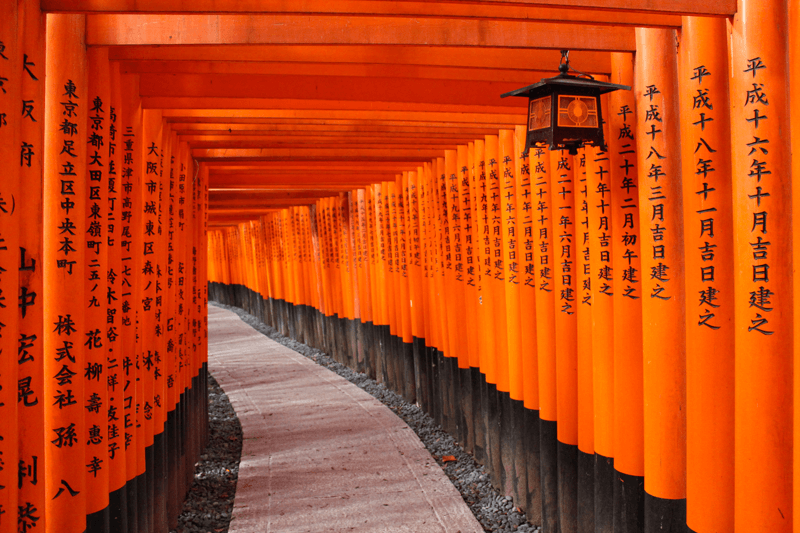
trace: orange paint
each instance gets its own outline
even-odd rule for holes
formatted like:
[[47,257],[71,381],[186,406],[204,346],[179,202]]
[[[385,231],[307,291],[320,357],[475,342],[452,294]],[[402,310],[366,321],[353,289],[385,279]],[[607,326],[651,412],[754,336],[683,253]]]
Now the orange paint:
[[469,145],[458,145],[456,152],[456,180],[451,182],[451,189],[454,184],[456,190],[450,190],[454,208],[457,208],[458,224],[454,226],[458,231],[459,241],[456,248],[456,278],[458,283],[462,288],[464,306],[459,318],[466,329],[462,344],[466,360],[459,368],[467,368],[472,366],[478,359],[476,303],[474,297],[474,281],[470,282],[471,276],[473,246],[472,242],[473,234],[473,226],[469,182]]
[[[45,386],[42,394],[45,405],[45,465],[43,475],[45,488],[47,524],[50,531],[80,532],[84,530],[86,507],[85,461],[84,386],[82,374],[85,365],[83,345],[86,328],[84,320],[83,280],[86,252],[82,245],[85,233],[86,151],[87,116],[89,111],[86,51],[80,38],[84,27],[84,17],[79,15],[50,15],[47,24],[46,100],[48,104],[45,108],[43,261],[44,267],[44,337],[43,341]],[[60,130],[66,108],[58,102],[67,102],[76,131],[71,135]],[[62,152],[66,141],[72,142],[74,157]]]
[[[699,533],[734,529],[734,280],[730,273],[734,268],[731,182],[727,177],[731,175],[730,108],[729,104],[727,30],[725,20],[686,17],[682,34],[679,83],[681,102],[681,122],[686,277],[686,296],[687,492],[687,525]],[[714,221],[714,236],[701,230],[710,216]],[[701,65],[709,73],[700,79],[692,79]],[[710,122],[702,122],[701,118],[712,118]]]
[[3,208],[0,212],[0,294],[0,322],[3,326],[0,332],[0,350],[4,355],[0,360],[0,416],[7,424],[0,431],[0,462],[7,465],[0,473],[0,510],[8,514],[10,518],[0,518],[0,532],[10,533],[16,530],[13,517],[18,506],[18,494],[15,476],[19,453],[18,408],[16,394],[19,368],[15,357],[20,336],[20,312],[17,299],[20,292],[20,278],[17,273],[19,260],[20,228],[36,211],[23,203],[20,173],[28,153],[33,157],[33,145],[29,143],[30,148],[22,148],[20,135],[23,118],[18,114],[23,72],[20,67],[22,36],[19,27],[17,2],[7,2],[0,9],[0,41],[6,45],[4,60],[0,62],[0,77],[3,81],[0,93],[0,111],[4,125],[0,132],[0,155],[8,172],[4,175],[0,184],[0,195],[3,199]]
[[[633,91],[621,91],[609,93],[609,134],[608,138],[611,178],[611,218],[614,241],[612,245],[614,281],[613,322],[614,334],[613,357],[613,403],[605,409],[613,408],[613,435],[610,443],[606,432],[596,432],[595,448],[597,453],[614,458],[614,466],[617,471],[636,476],[644,476],[644,443],[642,326],[642,280],[645,275],[641,269],[641,240],[638,190],[640,185],[634,132],[636,128],[636,107]],[[630,54],[612,54],[613,69],[611,75],[611,83],[633,86],[633,59]],[[602,352],[598,350],[597,364],[602,361]],[[595,427],[601,429],[605,427],[599,424]]]
[[[779,532],[792,531],[792,462],[793,416],[787,400],[792,397],[793,348],[792,249],[791,216],[793,180],[788,178],[791,174],[789,75],[787,59],[792,53],[788,48],[788,7],[786,2],[743,0],[729,30],[731,38],[730,70],[733,74],[730,82],[734,260],[734,293],[737,299],[734,318],[735,350],[734,506],[734,527],[739,531],[756,520],[764,530]],[[769,310],[758,300],[765,292],[771,293]],[[768,154],[760,149],[764,144],[753,144],[757,139],[769,140]]]
[[495,352],[497,388],[502,392],[509,392],[509,378],[508,337],[506,323],[506,302],[504,278],[504,267],[502,241],[503,229],[501,212],[503,207],[501,198],[502,190],[500,178],[503,169],[498,142],[498,136],[485,136],[485,157],[487,180],[488,233],[490,250],[489,263],[486,270],[489,275],[489,294],[493,301],[493,314],[492,319],[495,338]]
[[487,168],[486,161],[485,140],[479,139],[474,142],[476,170],[475,199],[476,197],[475,218],[479,236],[476,244],[478,268],[480,269],[478,293],[478,313],[479,321],[482,325],[480,331],[479,344],[481,355],[481,370],[484,374],[487,382],[493,384],[497,384],[497,366],[495,353],[494,302],[490,291],[491,281],[491,228],[489,224],[489,214]]
[[[577,328],[577,360],[578,444],[579,450],[589,454],[594,454],[594,383],[593,338],[598,335],[605,335],[609,353],[613,344],[613,330],[609,328],[605,330],[593,328],[593,318],[598,312],[594,307],[596,302],[592,297],[593,266],[598,260],[600,256],[591,254],[591,236],[592,222],[589,215],[591,210],[590,202],[595,203],[591,193],[593,183],[592,176],[596,170],[593,165],[596,151],[593,147],[583,147],[573,159],[573,163],[576,170],[575,197],[576,225],[575,237],[576,253]],[[610,250],[605,250],[607,255],[610,263]],[[607,237],[610,245],[610,233]],[[612,299],[608,294],[607,299]]]
[[[119,241],[121,257],[120,287],[125,290],[121,294],[120,340],[124,346],[133,347],[137,346],[137,318],[134,303],[140,299],[141,284],[136,281],[138,277],[136,273],[141,271],[141,254],[136,252],[141,246],[142,197],[141,182],[143,167],[142,109],[138,94],[138,80],[129,76],[121,76],[120,142],[122,160],[120,184],[120,199],[123,204],[131,205],[131,209],[121,216],[121,235],[131,235]],[[136,349],[133,353],[127,352],[123,355],[123,378],[126,382],[131,381],[130,392],[124,396],[123,424],[134,424],[124,429],[122,436],[126,453],[126,476],[128,481],[144,472],[144,443],[136,406],[141,400],[141,381],[137,381],[140,370],[136,368]]]
[[[46,30],[44,17],[35,1],[18,2],[21,51],[34,66],[29,66],[33,75],[21,71],[21,100],[39,102],[38,109],[31,113],[36,122],[25,116],[20,125],[20,138],[34,146],[30,167],[26,163],[20,167],[20,183],[24,183],[26,194],[18,199],[24,202],[24,222],[19,225],[19,257],[12,263],[18,268],[20,289],[36,296],[25,309],[24,317],[21,308],[16,307],[19,314],[19,335],[16,339],[18,380],[25,385],[28,379],[32,394],[28,395],[26,390],[17,390],[17,423],[19,438],[19,454],[18,461],[22,461],[24,476],[18,494],[18,521],[26,525],[34,524],[44,532],[47,520],[44,514],[46,499],[44,483],[45,419],[43,328],[44,291],[43,286],[43,205],[37,201],[43,195],[44,129],[45,59]],[[21,253],[25,248],[25,260],[23,265]],[[6,487],[20,486],[1,482]],[[15,464],[6,456],[6,464]],[[36,476],[28,475],[28,466]]]
[[108,444],[108,376],[107,295],[108,249],[105,222],[108,199],[108,159],[106,145],[109,127],[110,85],[110,73],[106,50],[92,49],[87,51],[89,76],[88,81],[89,124],[84,135],[84,141],[87,145],[88,157],[84,173],[86,210],[84,214],[86,231],[81,242],[86,251],[86,267],[83,278],[84,285],[85,335],[84,397],[82,402],[86,408],[84,414],[88,437],[85,450],[87,514],[94,513],[108,507],[109,477]]
[[557,421],[555,329],[555,299],[554,272],[555,264],[553,252],[554,241],[552,220],[554,211],[551,201],[552,177],[550,155],[546,149],[532,148],[529,151],[529,160],[532,174],[531,178],[535,209],[534,208],[535,283],[537,287],[536,296],[537,351],[538,357],[540,417],[544,420]]
[[539,410],[539,389],[537,333],[535,238],[535,197],[532,192],[531,182],[530,153],[524,151],[527,127],[517,125],[514,136],[514,148],[515,170],[517,178],[516,190],[518,251],[520,284],[520,303],[519,307],[521,336],[520,340],[522,359],[523,393],[525,408]]
[[553,242],[553,259],[555,318],[556,387],[558,432],[558,440],[564,444],[578,445],[577,364],[577,270],[576,255],[578,251],[576,236],[580,234],[575,205],[575,196],[577,188],[575,181],[575,165],[572,157],[565,151],[551,151],[550,155],[552,187],[551,191]]
[[520,244],[521,240],[516,197],[516,184],[518,177],[515,173],[514,157],[516,153],[514,142],[514,130],[500,130],[499,135],[498,171],[499,177],[499,201],[501,208],[502,234],[502,257],[505,300],[505,315],[507,342],[508,372],[508,390],[512,399],[523,401],[523,381],[521,341],[520,290]]
[[674,32],[669,30],[637,29],[637,50],[635,79],[638,135],[637,142],[640,175],[639,192],[640,218],[642,226],[641,242],[643,347],[645,479],[645,492],[663,499],[681,499],[686,497],[686,470],[685,311],[683,217],[680,152],[681,148],[677,80],[677,55]]

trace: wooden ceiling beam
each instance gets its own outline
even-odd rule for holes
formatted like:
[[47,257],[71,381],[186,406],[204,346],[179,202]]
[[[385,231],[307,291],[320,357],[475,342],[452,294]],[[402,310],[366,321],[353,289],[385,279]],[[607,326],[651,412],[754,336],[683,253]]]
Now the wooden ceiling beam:
[[525,115],[505,110],[505,113],[499,114],[472,112],[462,109],[456,112],[438,111],[413,111],[409,112],[386,110],[307,109],[271,109],[257,108],[253,109],[231,108],[227,109],[211,108],[161,108],[163,117],[169,122],[175,121],[186,122],[192,119],[210,122],[215,119],[222,121],[240,120],[244,123],[256,123],[247,121],[264,120],[308,120],[314,123],[340,120],[344,121],[357,120],[375,124],[389,121],[398,125],[414,125],[439,123],[457,125],[489,125],[506,124],[511,126],[525,123]]
[[339,111],[396,112],[407,115],[413,113],[434,113],[441,112],[455,114],[473,114],[502,115],[517,112],[516,123],[524,124],[527,110],[526,105],[517,107],[502,105],[466,105],[431,103],[403,102],[323,100],[283,99],[249,98],[158,96],[145,96],[141,98],[143,108],[152,109],[214,109],[219,110],[247,108],[251,111],[264,110],[314,111],[323,116],[325,111]]
[[208,166],[210,173],[216,173],[239,172],[243,170],[248,170],[259,174],[300,172],[301,173],[360,173],[398,171],[409,169],[409,164],[405,161],[370,161],[354,158],[350,160],[321,160],[289,161],[284,160],[235,162],[210,160],[201,163]]
[[[560,62],[560,50],[505,48],[483,48],[473,47],[461,48],[418,46],[356,45],[319,46],[313,45],[239,45],[229,44],[224,46],[214,45],[174,46],[114,46],[109,49],[109,59],[119,61],[198,61],[308,63],[327,63],[361,65],[401,65],[434,66],[449,68],[532,70],[550,70]],[[572,52],[569,60],[576,69],[586,72],[611,72],[609,52],[593,51]]]
[[[612,16],[621,14],[641,17],[637,23],[651,19],[645,17],[655,15],[671,15],[732,16],[736,11],[736,0],[707,0],[703,2],[686,0],[475,0],[466,5],[450,5],[446,2],[338,0],[334,3],[323,0],[70,0],[41,0],[42,10],[48,12],[71,13],[247,13],[337,14],[394,13],[399,15],[424,14],[431,16],[498,16],[498,10],[505,17],[515,16],[521,18],[537,16],[549,20],[568,17],[572,20],[607,20],[613,23],[622,23],[629,18],[616,19]],[[494,15],[485,11],[486,8],[494,8]],[[539,12],[539,15],[529,14],[527,10]],[[570,14],[569,10],[583,12]]]
[[527,48],[618,51],[635,51],[634,28],[549,22],[525,22],[501,20],[474,20],[376,16],[268,15],[130,15],[98,14],[86,18],[86,44],[92,46],[144,45],[176,46],[181,45],[287,44],[336,45],[352,45],[357,44],[401,46]]
[[432,136],[428,134],[413,134],[395,135],[390,131],[386,131],[379,134],[339,135],[334,132],[328,134],[310,133],[306,135],[279,135],[274,134],[250,135],[239,135],[220,132],[201,134],[179,134],[180,140],[192,143],[223,143],[227,142],[246,143],[256,143],[299,146],[325,144],[339,146],[370,145],[374,146],[393,145],[412,145],[421,146],[428,145],[451,144],[456,141],[465,143],[474,140],[474,135],[454,133],[453,134]]
[[397,103],[413,105],[432,104],[463,107],[468,106],[522,108],[524,113],[527,106],[527,98],[501,98],[501,94],[520,88],[518,83],[465,80],[427,80],[403,78],[364,78],[354,81],[352,77],[330,76],[322,78],[314,76],[276,76],[252,74],[162,74],[146,73],[140,75],[140,95],[144,98],[148,97],[244,99],[292,101],[294,108],[299,100],[311,103],[324,102],[330,106],[352,107],[356,101],[370,106],[375,103]]
[[303,160],[312,161],[350,160],[355,159],[366,161],[392,161],[423,162],[438,157],[443,157],[443,150],[433,149],[355,149],[351,150],[331,149],[323,149],[282,148],[278,149],[192,149],[192,156],[199,161],[215,160],[232,161],[276,161],[280,160],[289,161]]
[[[152,74],[253,75],[286,76],[312,76],[322,78],[320,82],[325,83],[327,77],[347,77],[351,82],[360,83],[350,78],[403,78],[423,80],[490,81],[526,85],[545,77],[551,77],[557,74],[555,62],[550,69],[539,70],[450,67],[420,65],[329,63],[314,62],[304,63],[280,62],[230,61],[215,61],[173,60],[167,61],[146,60],[142,61],[123,61],[119,63],[122,74]],[[591,74],[610,74],[599,70],[596,64],[592,69],[584,72]]]
[[247,124],[225,123],[182,123],[170,122],[172,130],[183,136],[192,135],[217,135],[221,134],[232,135],[290,135],[299,136],[303,135],[324,137],[329,136],[356,137],[368,135],[375,137],[393,137],[397,138],[422,136],[430,138],[446,137],[453,134],[474,135],[479,136],[496,133],[497,128],[481,127],[423,126],[366,125],[356,124],[334,124],[330,125],[316,124]]

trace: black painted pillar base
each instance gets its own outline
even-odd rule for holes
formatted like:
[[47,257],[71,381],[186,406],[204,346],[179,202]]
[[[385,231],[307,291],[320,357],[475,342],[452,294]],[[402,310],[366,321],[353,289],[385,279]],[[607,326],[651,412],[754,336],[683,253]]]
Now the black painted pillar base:
[[430,413],[435,422],[439,427],[443,427],[442,404],[441,364],[440,360],[441,358],[439,350],[435,348],[430,348],[430,387],[432,412]]
[[400,348],[401,348],[403,376],[402,388],[397,391],[402,391],[403,397],[411,404],[417,403],[415,366],[414,351],[414,346],[413,342],[404,342],[401,337]]
[[501,493],[507,496],[514,496],[515,490],[514,482],[516,477],[514,455],[514,437],[512,431],[513,426],[512,417],[513,416],[510,396],[508,392],[499,392],[500,424],[500,455],[502,468],[500,474],[500,479]]
[[595,505],[594,501],[595,487],[594,477],[595,463],[595,457],[594,453],[587,453],[578,449],[577,466],[577,486],[578,490],[577,499],[577,521],[578,531],[595,531]]
[[644,531],[645,520],[644,515],[644,476],[635,476],[622,473],[615,469],[614,482],[614,533],[640,533]]
[[594,466],[594,505],[595,533],[614,533],[614,516],[613,512],[614,506],[614,459],[595,453]]
[[168,485],[167,472],[167,449],[166,434],[162,429],[161,433],[154,435],[154,511],[154,529],[156,532],[169,531],[169,524],[167,512]]
[[110,510],[108,506],[103,509],[94,513],[88,514],[86,517],[86,533],[110,533]]
[[560,533],[560,528],[558,497],[559,490],[558,473],[558,455],[557,422],[540,419],[540,463],[542,506],[542,533]]
[[412,343],[414,382],[416,401],[423,411],[428,411],[427,370],[425,359],[425,354],[426,350],[424,338],[414,337]]
[[343,320],[345,328],[345,345],[347,366],[353,370],[360,371],[359,369],[358,334],[358,325],[360,324],[360,320],[356,319],[348,319],[346,318]]
[[510,399],[511,417],[512,426],[511,431],[513,442],[514,472],[513,487],[514,491],[513,496],[515,504],[522,508],[526,506],[528,495],[527,456],[525,449],[526,445],[525,440],[525,409],[523,401],[519,400]]
[[471,385],[472,395],[472,418],[474,439],[472,452],[475,459],[479,464],[486,464],[486,433],[483,398],[485,385],[483,379],[484,377],[479,368],[470,368],[469,377]]
[[474,454],[475,440],[475,434],[473,404],[473,398],[472,375],[471,368],[459,368],[460,404],[460,408],[461,414],[460,419],[465,427],[462,432],[464,440],[463,447],[467,453]]
[[577,498],[578,494],[577,479],[577,472],[578,450],[577,445],[570,445],[557,441],[558,475],[558,488],[559,523],[561,533],[578,533],[577,520]]
[[109,493],[109,530],[115,533],[128,533],[128,513],[127,486],[125,485],[120,488]]
[[650,495],[645,491],[644,501],[645,533],[685,533],[687,529],[686,526],[686,499],[665,499]]
[[488,455],[489,462],[488,467],[492,484],[497,490],[502,490],[501,481],[501,473],[503,468],[501,454],[501,429],[500,418],[501,414],[500,399],[500,393],[497,391],[496,384],[487,383],[487,405],[485,421],[489,438]]
[[525,505],[525,510],[529,523],[542,525],[542,499],[540,444],[540,423],[539,412],[536,410],[524,409],[524,438],[526,458],[527,486],[528,492]]
[[138,533],[152,533],[151,530],[152,522],[148,512],[149,503],[148,494],[148,487],[147,472],[145,472],[136,477],[137,493],[137,511]]
[[129,533],[136,533],[139,531],[138,520],[138,487],[137,478],[132,479],[127,481],[124,488],[125,494],[125,499],[127,504],[126,511],[126,520]]

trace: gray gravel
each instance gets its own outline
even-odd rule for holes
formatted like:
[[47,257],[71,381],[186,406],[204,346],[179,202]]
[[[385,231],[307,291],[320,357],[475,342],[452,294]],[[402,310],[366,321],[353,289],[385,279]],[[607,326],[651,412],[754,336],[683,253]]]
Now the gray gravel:
[[[244,322],[273,340],[299,353],[334,372],[361,388],[383,403],[404,420],[417,435],[460,493],[485,531],[502,533],[521,532],[539,532],[541,527],[528,524],[525,515],[516,508],[510,498],[502,495],[491,486],[488,473],[449,435],[445,432],[418,406],[407,402],[399,395],[361,373],[355,371],[337,362],[323,352],[281,335],[274,329],[239,308],[211,302],[215,306],[235,312]],[[457,459],[443,464],[441,457],[453,456]],[[202,531],[197,528],[186,532]],[[236,459],[237,470],[239,456]]]
[[170,533],[220,533],[228,531],[235,497],[242,446],[242,429],[237,416],[227,396],[210,373],[208,377],[209,399],[209,445],[202,453],[199,461],[195,466],[194,481],[184,502],[177,528]]

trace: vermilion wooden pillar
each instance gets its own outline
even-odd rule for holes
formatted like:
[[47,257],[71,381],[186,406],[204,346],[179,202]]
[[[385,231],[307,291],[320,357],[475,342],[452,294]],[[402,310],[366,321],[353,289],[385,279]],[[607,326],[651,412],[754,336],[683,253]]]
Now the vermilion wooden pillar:
[[[579,448],[583,453],[592,454],[591,467],[579,464],[579,474],[581,481],[594,480],[597,458],[594,454],[602,449],[606,457],[613,457],[611,433],[613,422],[613,285],[614,271],[612,265],[613,236],[611,230],[611,192],[608,154],[594,147],[586,147],[584,152],[585,174],[582,190],[581,212],[585,209],[585,226],[582,233],[586,241],[583,246],[584,258],[583,271],[589,274],[579,289],[587,293],[591,307],[589,322],[589,347],[583,349],[579,343],[579,419],[582,424],[579,429]],[[607,509],[600,510],[609,512],[612,505],[612,486],[606,485],[598,489],[605,492]],[[579,315],[579,330],[583,330],[582,323],[583,316]],[[584,398],[586,388],[591,393],[591,399]],[[593,503],[592,519],[598,506]],[[593,492],[597,492],[598,484],[593,482]],[[591,400],[591,409],[585,404]],[[592,431],[591,439],[585,434]],[[587,461],[582,455],[580,460]],[[609,111],[606,104],[604,111]]]
[[46,39],[45,18],[35,0],[19,2],[19,26],[21,33],[21,46],[18,52],[22,54],[21,83],[21,99],[30,107],[30,114],[22,112],[20,128],[20,149],[23,141],[33,147],[29,167],[27,160],[20,167],[20,182],[25,184],[25,196],[18,198],[26,218],[19,228],[19,259],[15,266],[19,273],[20,290],[18,303],[19,333],[16,350],[18,374],[17,396],[19,447],[19,472],[24,475],[16,481],[19,490],[17,523],[19,527],[46,529],[44,476],[45,440],[44,412],[46,400],[44,396],[43,308],[44,304],[42,242],[43,223],[42,210],[44,147],[45,45]]
[[474,144],[477,180],[476,191],[476,222],[478,229],[479,239],[476,245],[478,249],[478,266],[480,270],[479,301],[479,318],[482,325],[480,333],[481,370],[485,375],[485,379],[488,384],[495,386],[497,382],[497,373],[495,352],[495,331],[493,326],[494,314],[494,301],[491,295],[490,288],[492,284],[491,265],[492,250],[491,241],[491,230],[488,198],[489,194],[485,148],[485,140],[478,139]]
[[516,234],[518,246],[516,257],[518,262],[517,272],[520,291],[520,301],[519,306],[522,381],[524,404],[527,409],[539,411],[539,391],[537,357],[536,302],[536,288],[534,252],[535,248],[534,229],[534,199],[531,189],[530,153],[524,150],[527,127],[517,125],[514,135],[514,153],[516,184]]
[[733,531],[734,462],[734,319],[733,236],[731,192],[731,159],[728,55],[726,22],[720,19],[685,17],[683,21],[679,86],[681,90],[684,221],[686,276],[687,475],[687,525],[693,532]]
[[145,109],[143,113],[142,176],[140,185],[142,202],[141,246],[134,253],[140,255],[141,268],[140,272],[141,294],[135,306],[139,315],[140,363],[142,390],[140,409],[145,451],[146,496],[147,500],[146,515],[151,531],[155,532],[156,487],[155,472],[155,456],[156,414],[157,376],[161,373],[158,349],[158,329],[160,325],[160,286],[162,281],[158,275],[162,270],[160,251],[161,173],[160,165],[164,146],[161,115],[157,110]]
[[[589,163],[595,151],[592,147],[579,150],[573,158],[575,169],[575,212],[576,218],[574,243],[576,252],[575,270],[576,274],[577,326],[577,396],[578,418],[578,459],[577,468],[578,490],[577,521],[579,530],[594,530],[594,403],[593,332],[592,266],[597,261],[590,253],[590,186],[591,181],[589,175],[596,169]],[[612,332],[609,327],[607,334],[610,341]]]
[[[794,531],[800,531],[800,492],[797,488],[800,484],[800,446],[793,445],[793,513]],[[789,5],[789,50],[800,50],[800,6],[796,2]],[[790,54],[789,65],[790,101],[800,101],[800,54]],[[800,373],[794,370],[793,391],[794,396],[793,443],[800,443]],[[794,154],[800,154],[800,106],[794,105],[790,107],[792,131],[791,139],[792,143],[791,147]],[[794,312],[793,317],[793,342],[794,348],[793,369],[800,369],[800,313]],[[796,236],[800,235],[800,217],[792,216],[793,244],[793,261],[795,265],[800,263],[800,247],[796,243]],[[800,301],[800,276],[793,276],[793,302]],[[792,197],[792,213],[800,211],[800,197],[795,187]],[[800,157],[792,157],[792,177],[800,176]]]
[[107,342],[107,354],[108,432],[107,440],[110,501],[110,529],[128,533],[127,471],[124,418],[124,359],[127,351],[122,339],[123,323],[122,303],[123,281],[122,277],[123,237],[123,183],[122,90],[118,63],[112,63],[110,69],[110,98],[108,110],[106,145],[107,150],[108,198],[105,223],[105,237],[108,249],[107,292],[104,300],[107,307],[107,317],[104,326]]
[[505,317],[508,348],[507,356],[508,374],[508,391],[512,400],[523,400],[523,383],[520,322],[520,298],[519,245],[520,240],[518,223],[516,193],[516,181],[514,159],[514,130],[500,130],[498,161],[499,201],[502,226],[502,255],[500,259],[503,270],[505,301]]
[[637,29],[637,45],[635,95],[637,104],[638,155],[640,176],[639,190],[640,218],[643,227],[641,248],[643,297],[642,302],[644,374],[645,531],[656,531],[683,526],[685,522],[686,468],[685,326],[684,252],[679,110],[678,105],[676,40],[674,30]]
[[84,217],[86,230],[81,243],[86,252],[86,268],[84,274],[84,299],[86,334],[84,341],[85,363],[83,368],[85,417],[87,431],[85,463],[89,469],[86,476],[87,526],[88,531],[108,531],[109,475],[108,446],[108,364],[107,359],[108,339],[106,330],[107,312],[108,246],[107,241],[108,171],[109,162],[107,152],[110,97],[110,75],[107,49],[95,47],[87,51],[89,77],[88,100],[89,118],[83,139],[87,149],[87,162],[84,176],[86,209]]
[[36,205],[25,205],[21,196],[20,181],[20,170],[33,155],[33,150],[21,145],[20,136],[22,120],[19,106],[22,74],[20,67],[22,36],[19,28],[16,2],[5,2],[0,8],[0,42],[3,50],[0,54],[0,156],[7,172],[0,181],[0,351],[3,355],[0,359],[0,417],[9,423],[0,429],[0,466],[6,465],[0,472],[0,533],[16,531],[15,516],[18,505],[18,496],[14,466],[18,461],[17,395],[18,381],[18,365],[15,359],[20,333],[18,297],[20,289],[20,279],[18,269],[21,219],[29,217],[27,209],[35,209]]
[[748,523],[759,523],[764,530],[782,532],[792,530],[792,477],[788,474],[792,467],[792,416],[788,398],[792,398],[793,340],[792,256],[791,209],[792,188],[790,149],[790,108],[788,80],[788,2],[777,0],[755,2],[741,0],[731,28],[731,98],[732,162],[735,316],[735,344],[734,527],[742,531]]
[[559,523],[562,531],[577,531],[577,446],[578,442],[577,375],[577,309],[578,301],[576,288],[577,268],[576,255],[578,251],[576,244],[576,235],[579,229],[575,209],[575,167],[573,159],[566,151],[550,151],[552,178],[552,187],[551,191],[553,235],[553,263],[555,302],[555,334],[557,419],[558,441],[557,446]]
[[86,150],[87,118],[89,108],[86,51],[83,41],[85,18],[81,15],[49,15],[47,21],[46,100],[45,110],[43,267],[44,271],[44,338],[45,458],[46,470],[44,475],[47,523],[46,531],[82,533],[86,528],[87,491],[85,479],[88,472],[85,458],[86,436],[83,371],[85,366],[84,345],[86,337],[84,298],[85,247]]
[[539,376],[541,485],[542,503],[542,527],[545,532],[558,531],[559,526],[558,503],[557,440],[557,406],[555,329],[556,297],[554,281],[555,271],[553,225],[554,212],[551,195],[553,177],[550,154],[546,149],[530,148],[529,155],[532,177],[532,192],[534,200],[534,217],[536,293],[536,311],[538,368]]
[[520,259],[521,227],[518,221],[516,155],[514,130],[504,129],[499,131],[498,173],[499,177],[502,232],[502,262],[505,297],[505,316],[508,347],[507,355],[508,373],[508,396],[504,395],[501,410],[502,416],[501,449],[503,453],[503,472],[507,473],[506,492],[522,505],[527,496],[527,478],[522,447],[523,408],[523,362],[520,305]]
[[[595,524],[599,531],[608,531],[618,527],[623,531],[637,532],[643,530],[644,466],[642,320],[642,280],[646,275],[641,268],[641,239],[639,205],[639,179],[636,136],[636,106],[633,91],[610,92],[608,112],[609,134],[608,139],[611,179],[611,219],[614,241],[612,246],[613,286],[613,421],[611,440],[598,438],[596,442],[597,460],[595,474],[597,490],[595,497]],[[633,59],[631,54],[612,53],[611,82],[633,86]],[[609,493],[608,486],[613,486],[613,497]]]
[[139,378],[142,370],[139,352],[137,302],[141,300],[142,238],[141,232],[143,211],[141,182],[143,165],[142,109],[138,93],[138,76],[122,75],[120,83],[121,98],[119,138],[120,158],[120,238],[119,242],[120,254],[119,290],[120,308],[120,340],[125,348],[121,357],[121,369],[123,410],[121,414],[122,432],[126,462],[128,527],[131,532],[147,531],[146,513],[143,500],[145,481],[143,475],[145,471],[144,440],[142,433],[142,383]]
[[[470,143],[466,146],[459,146],[459,192],[461,199],[462,234],[464,255],[465,315],[466,325],[468,329],[469,362],[470,368],[480,368],[478,306],[478,279],[479,269],[476,259],[476,246],[478,239],[477,227],[473,209],[474,161],[474,144]],[[478,394],[473,389],[472,394]]]
[[494,304],[495,352],[497,375],[497,391],[509,393],[508,331],[505,318],[507,313],[506,302],[503,251],[503,235],[502,212],[503,207],[501,177],[505,165],[501,165],[501,154],[499,144],[499,136],[486,136],[485,143],[486,150],[485,155],[487,179],[487,197],[489,238],[491,243],[490,266],[490,291]]
[[537,289],[535,252],[536,248],[535,223],[536,203],[532,188],[532,180],[530,163],[532,152],[524,151],[527,129],[525,125],[515,127],[514,148],[517,181],[516,188],[519,257],[520,295],[520,319],[524,402],[523,429],[523,446],[526,464],[527,483],[527,495],[524,502],[526,515],[531,523],[542,524],[539,431],[540,420],[539,415],[540,400],[539,395],[538,341],[536,295]]

